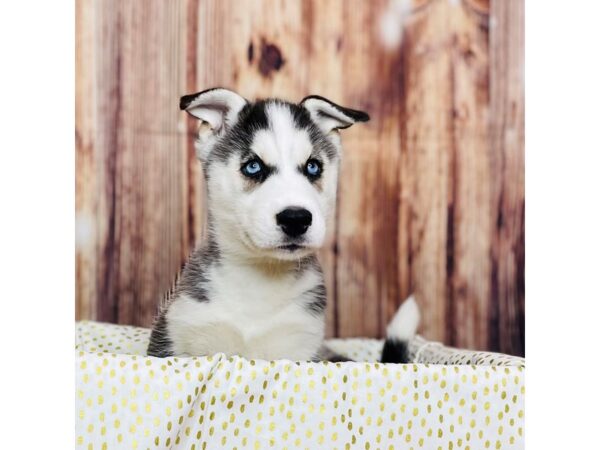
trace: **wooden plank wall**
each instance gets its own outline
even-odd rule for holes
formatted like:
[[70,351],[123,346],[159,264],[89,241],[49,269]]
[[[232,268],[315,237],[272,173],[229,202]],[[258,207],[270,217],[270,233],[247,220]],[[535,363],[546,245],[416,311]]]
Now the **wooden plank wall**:
[[382,336],[385,326],[403,298],[414,291],[424,313],[420,331],[425,337],[464,347],[524,354],[524,168],[523,1],[515,0],[346,1],[342,0],[185,0],[166,2],[159,0],[77,0],[76,5],[76,122],[77,318],[150,326],[157,304],[195,244],[202,238],[205,213],[201,169],[194,157],[192,142],[195,123],[177,109],[180,95],[219,85],[234,88],[247,98],[280,96],[294,101],[314,92],[370,113],[372,121],[343,132],[345,150],[336,219],[328,244],[321,253],[329,291],[328,336]]

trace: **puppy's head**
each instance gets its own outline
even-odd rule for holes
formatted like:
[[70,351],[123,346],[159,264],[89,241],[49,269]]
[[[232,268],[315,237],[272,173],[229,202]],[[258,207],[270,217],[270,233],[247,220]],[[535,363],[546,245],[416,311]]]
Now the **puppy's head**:
[[273,99],[250,102],[234,92],[221,87],[182,97],[179,107],[200,120],[196,149],[198,158],[203,162],[208,189],[208,203],[211,231],[220,245],[243,256],[253,256],[289,260],[301,258],[313,252],[322,245],[325,237],[327,220],[334,208],[341,147],[338,130],[369,119],[366,113],[342,107],[326,99],[316,96],[307,97],[298,104]]

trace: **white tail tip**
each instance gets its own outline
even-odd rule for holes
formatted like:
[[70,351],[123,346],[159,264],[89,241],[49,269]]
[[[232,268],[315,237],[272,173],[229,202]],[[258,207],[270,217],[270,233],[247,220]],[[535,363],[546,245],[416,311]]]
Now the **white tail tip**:
[[403,302],[387,327],[387,338],[402,341],[409,341],[415,336],[420,320],[420,312],[413,295],[411,295]]

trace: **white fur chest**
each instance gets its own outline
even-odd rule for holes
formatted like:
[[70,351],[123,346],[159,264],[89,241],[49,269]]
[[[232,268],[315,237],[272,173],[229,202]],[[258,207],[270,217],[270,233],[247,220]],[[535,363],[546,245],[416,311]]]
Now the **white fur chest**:
[[240,355],[247,358],[307,360],[315,356],[321,345],[324,335],[324,317],[311,311],[307,306],[313,300],[311,290],[322,283],[321,275],[313,269],[306,269],[300,272],[275,273],[244,265],[213,266],[207,275],[208,281],[204,286],[209,299],[206,303],[183,295],[174,299],[167,313],[168,330],[174,353],[178,355],[202,355],[220,352]]

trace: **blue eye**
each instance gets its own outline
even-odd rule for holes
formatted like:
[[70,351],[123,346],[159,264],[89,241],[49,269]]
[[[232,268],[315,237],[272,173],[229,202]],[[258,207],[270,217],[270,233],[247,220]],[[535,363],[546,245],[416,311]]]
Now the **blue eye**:
[[251,160],[245,164],[242,168],[242,173],[247,176],[252,177],[258,175],[263,169],[263,167],[260,161],[256,160]]
[[320,175],[321,171],[321,166],[319,162],[316,160],[312,159],[307,162],[306,167],[306,173],[311,177],[317,177]]

